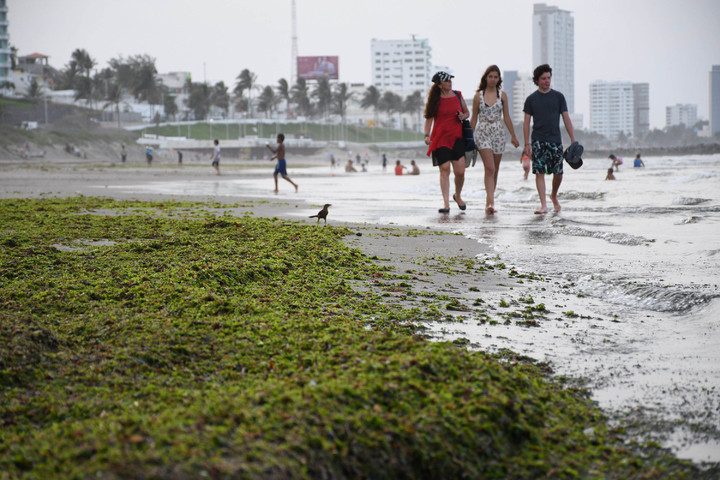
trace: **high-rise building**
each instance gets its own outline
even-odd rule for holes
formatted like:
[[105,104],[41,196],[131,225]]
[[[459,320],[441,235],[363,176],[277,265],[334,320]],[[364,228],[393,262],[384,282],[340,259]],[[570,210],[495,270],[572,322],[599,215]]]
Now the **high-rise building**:
[[[517,75],[517,77],[513,85],[513,89],[512,93],[513,99],[512,109],[508,111],[511,113],[513,124],[524,123],[524,113],[523,109],[526,98],[537,89],[532,79],[532,73],[522,72]],[[515,132],[519,134],[521,132]]]
[[626,136],[635,136],[634,127],[635,114],[634,95],[632,82],[618,82],[596,81],[590,84],[590,130],[603,135],[609,139],[616,139],[621,133]]
[[634,83],[633,86],[634,112],[634,133],[635,137],[643,137],[649,132],[650,128],[649,111],[650,111],[649,102],[649,83]]
[[8,29],[9,25],[8,16],[8,9],[6,0],[0,0],[0,92],[8,88],[10,81],[12,64],[11,57],[12,53],[9,44],[9,34]]
[[571,12],[541,3],[535,3],[533,13],[533,67],[543,64],[549,64],[553,70],[552,77],[552,88],[560,92],[565,96],[569,112],[574,113],[574,21]]
[[371,61],[372,83],[377,89],[399,92],[411,92],[419,89],[424,91],[428,88],[432,75],[431,48],[427,39],[418,39],[414,37],[406,40],[385,40],[371,39]]
[[713,65],[712,69],[709,73],[709,95],[710,129],[710,135],[715,136],[720,130],[720,65]]
[[[518,72],[513,70],[514,71],[504,71],[502,75],[502,84],[501,89],[506,93],[508,102],[508,111],[512,116],[512,120],[514,123],[518,123],[518,119],[516,116],[512,115],[516,97],[513,94],[513,88],[515,83],[518,79]],[[524,99],[519,99],[517,100],[524,102]]]
[[676,104],[675,106],[666,106],[666,127],[679,125],[683,125],[688,128],[692,128],[697,122],[697,105],[691,104]]

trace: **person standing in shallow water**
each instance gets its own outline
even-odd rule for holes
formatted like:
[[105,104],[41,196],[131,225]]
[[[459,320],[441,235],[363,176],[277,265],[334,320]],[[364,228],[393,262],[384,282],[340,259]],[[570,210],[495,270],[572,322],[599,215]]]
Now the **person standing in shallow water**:
[[[532,171],[536,178],[536,186],[540,199],[541,207],[533,213],[542,214],[548,213],[546,195],[545,174],[553,174],[552,187],[550,198],[557,213],[562,209],[558,199],[558,193],[563,177],[563,149],[559,121],[561,117],[571,141],[575,141],[573,126],[569,116],[566,101],[563,94],[550,88],[552,72],[550,65],[544,64],[535,68],[533,75],[533,81],[538,86],[538,90],[529,95],[525,101],[523,130],[525,143],[525,153],[532,157]],[[529,141],[530,137],[530,123],[531,117],[533,121],[532,136],[532,145]]]
[[510,133],[512,145],[517,148],[519,144],[515,134],[508,107],[507,94],[501,90],[502,80],[499,67],[491,65],[486,70],[481,79],[479,87],[474,97],[470,123],[474,133],[474,138],[484,166],[484,182],[486,193],[486,213],[490,215],[496,213],[494,206],[494,198],[497,185],[499,168],[502,156],[505,150],[505,133],[501,123],[504,119],[505,125]]
[[444,71],[438,71],[432,78],[433,85],[429,91],[424,114],[426,120],[424,129],[425,135],[425,142],[429,147],[427,155],[432,157],[433,166],[438,166],[440,174],[440,184],[443,200],[443,207],[437,211],[444,214],[449,213],[449,197],[451,168],[454,175],[454,182],[455,192],[452,197],[462,211],[466,209],[466,204],[462,201],[461,194],[464,183],[465,169],[465,142],[462,135],[462,121],[470,116],[467,106],[458,90],[458,96],[452,88],[452,75]]

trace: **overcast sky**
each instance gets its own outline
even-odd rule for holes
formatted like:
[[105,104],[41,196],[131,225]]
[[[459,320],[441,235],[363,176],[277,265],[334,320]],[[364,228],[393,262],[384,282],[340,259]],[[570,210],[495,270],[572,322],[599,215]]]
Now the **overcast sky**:
[[[102,68],[112,57],[148,54],[154,57],[159,72],[190,71],[194,81],[223,81],[232,88],[238,73],[246,67],[257,74],[260,85],[276,85],[279,78],[291,78],[291,0],[7,0],[10,40],[22,56],[36,51],[50,56],[50,64],[60,69],[68,63],[72,50],[84,47]],[[404,39],[413,34],[431,41],[433,65],[448,65],[456,75],[454,87],[471,94],[488,64],[496,64],[503,70],[532,71],[532,22],[533,0],[413,0],[409,2],[386,0],[297,0],[298,55],[339,55],[340,81],[370,83],[370,39]],[[713,65],[720,65],[720,0],[562,0],[544,2],[572,12],[575,23],[575,110],[584,115],[585,129],[589,124],[589,83],[596,80],[646,82],[650,84],[650,127],[665,127],[665,106],[681,103],[697,104],[699,118],[708,118],[708,73]]]

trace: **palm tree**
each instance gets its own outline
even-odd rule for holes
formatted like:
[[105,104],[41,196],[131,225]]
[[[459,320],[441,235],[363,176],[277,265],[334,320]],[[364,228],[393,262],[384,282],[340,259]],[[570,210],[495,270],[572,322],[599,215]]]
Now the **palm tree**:
[[225,86],[224,82],[220,81],[221,82],[216,83],[212,89],[210,97],[211,104],[216,107],[217,107],[223,111],[226,117],[228,112],[230,101],[230,97],[228,93],[228,87]]
[[[375,87],[371,85],[366,90],[363,94],[363,97],[361,101],[361,108],[365,110],[366,109],[372,107],[374,111],[374,117],[375,125],[377,125],[378,118],[378,107],[381,96],[379,90]],[[374,141],[375,128],[371,128],[371,139]]]
[[332,102],[332,91],[327,77],[318,77],[316,86],[311,95],[317,100],[318,111],[326,118]]
[[79,71],[89,78],[92,68],[96,65],[96,61],[90,57],[89,53],[84,49],[77,49],[71,53],[71,63],[74,63]]
[[118,127],[121,127],[120,112],[120,104],[123,103],[122,98],[123,97],[122,90],[119,84],[115,82],[109,84],[107,90],[105,98],[106,102],[103,107],[103,110],[113,105],[115,113],[117,117]]
[[424,106],[424,101],[423,96],[421,91],[417,90],[411,94],[407,96],[403,102],[403,112],[412,115],[410,116],[417,114],[417,125],[421,125],[420,116],[423,110]]
[[393,92],[386,91],[383,95],[378,103],[378,108],[383,111],[387,112],[391,119],[393,113],[400,113],[402,110],[402,106],[403,102],[401,97]]
[[273,112],[278,103],[281,101],[281,98],[275,94],[275,90],[270,86],[266,86],[263,90],[259,98],[258,107],[259,110],[265,112],[267,118],[269,113]]
[[339,83],[335,85],[335,91],[333,97],[335,107],[333,112],[340,115],[343,123],[345,123],[345,117],[347,109],[347,104],[349,100],[353,98],[355,92],[348,92],[348,83]]
[[289,111],[290,107],[290,88],[287,80],[283,78],[278,80],[278,86],[276,87],[278,95],[280,99],[286,101],[286,116]]
[[211,92],[210,91],[210,87],[204,83],[190,83],[190,95],[186,102],[187,106],[194,112],[195,118],[197,120],[205,119],[209,110],[211,104],[210,99]]
[[39,84],[36,78],[33,77],[27,89],[25,97],[32,103],[36,103],[42,98],[43,94],[43,89]]
[[306,116],[310,114],[312,109],[309,99],[309,94],[307,84],[305,78],[298,78],[295,85],[291,88],[291,100],[296,106],[299,113]]
[[255,85],[257,79],[257,75],[248,69],[244,69],[238,76],[236,86],[234,91],[238,97],[242,97],[243,92],[246,90],[248,91],[248,98],[249,114],[252,119],[252,90]]

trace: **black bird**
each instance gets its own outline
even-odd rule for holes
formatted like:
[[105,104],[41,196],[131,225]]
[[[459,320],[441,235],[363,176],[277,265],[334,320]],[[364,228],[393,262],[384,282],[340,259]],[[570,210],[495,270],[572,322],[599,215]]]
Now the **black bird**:
[[318,224],[320,219],[323,219],[326,224],[327,220],[326,220],[328,213],[328,207],[332,206],[330,205],[332,204],[325,204],[321,210],[315,215],[310,216],[309,218],[313,218],[317,217],[318,219]]

